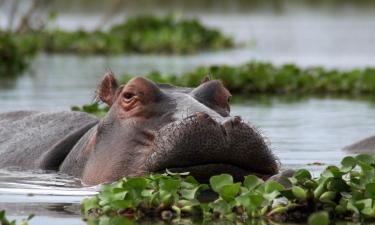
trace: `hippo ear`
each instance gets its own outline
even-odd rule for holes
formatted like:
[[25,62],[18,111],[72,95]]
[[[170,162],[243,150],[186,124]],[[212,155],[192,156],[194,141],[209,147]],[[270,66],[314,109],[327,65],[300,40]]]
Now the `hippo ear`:
[[201,84],[205,83],[211,80],[211,75],[209,74],[207,75],[205,75],[201,81]]
[[117,88],[119,87],[115,78],[112,72],[109,72],[105,74],[101,82],[96,91],[96,98],[101,100],[103,102],[110,106],[113,104],[114,99]]

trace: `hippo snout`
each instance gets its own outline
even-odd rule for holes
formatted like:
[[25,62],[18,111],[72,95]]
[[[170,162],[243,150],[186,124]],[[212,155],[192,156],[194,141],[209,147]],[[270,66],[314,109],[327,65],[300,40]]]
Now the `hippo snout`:
[[153,150],[147,161],[147,169],[152,172],[162,171],[166,169],[179,172],[188,171],[200,180],[205,181],[211,176],[220,172],[230,173],[238,180],[249,174],[254,174],[266,178],[275,174],[278,172],[278,162],[257,130],[250,125],[246,123],[239,117],[225,117],[222,121],[217,121],[208,114],[204,112],[198,112],[193,115],[171,123],[160,129],[155,139],[157,141]]

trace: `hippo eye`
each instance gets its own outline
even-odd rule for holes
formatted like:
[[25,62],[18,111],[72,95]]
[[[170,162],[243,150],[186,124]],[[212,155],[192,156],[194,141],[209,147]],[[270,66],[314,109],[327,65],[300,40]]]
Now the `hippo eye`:
[[123,95],[124,98],[128,100],[132,99],[135,95],[134,93],[130,92],[125,92]]
[[232,96],[228,96],[227,98],[227,102],[230,103],[231,99]]

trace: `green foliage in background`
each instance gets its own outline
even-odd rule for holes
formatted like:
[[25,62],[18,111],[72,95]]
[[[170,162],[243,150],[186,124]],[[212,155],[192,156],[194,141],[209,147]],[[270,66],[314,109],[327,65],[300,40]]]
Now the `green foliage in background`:
[[97,101],[94,103],[81,106],[83,107],[75,106],[71,107],[71,110],[74,111],[80,111],[88,113],[93,114],[99,117],[104,117],[109,109],[110,108],[103,106],[102,108]]
[[[317,178],[313,178],[310,172],[304,169],[300,169],[291,177],[282,178],[291,185],[287,188],[273,180],[264,181],[253,175],[246,176],[243,182],[234,182],[232,176],[225,174],[218,175],[211,177],[209,186],[198,182],[191,176],[168,172],[164,174],[143,177],[125,178],[110,185],[104,185],[99,194],[84,200],[82,204],[82,216],[91,223],[110,224],[112,220],[117,220],[126,218],[139,219],[145,217],[154,217],[166,220],[171,220],[175,218],[192,217],[198,217],[204,220],[213,220],[220,219],[232,221],[245,221],[252,218],[263,218],[273,221],[291,221],[300,222],[307,221],[311,224],[328,224],[329,220],[375,221],[375,156],[362,154],[355,157],[349,156],[343,159],[340,167],[334,166],[328,166]],[[209,202],[200,202],[198,196],[209,188],[219,196],[216,200]]]
[[[17,225],[16,220],[14,220],[10,221],[10,220],[6,218],[6,214],[5,210],[0,210],[0,225]],[[30,215],[29,215],[27,219],[22,220],[19,224],[22,225],[27,225],[29,220],[30,220],[35,216],[32,214]]]
[[[334,69],[325,69],[321,67],[315,67],[301,68],[293,64],[285,64],[280,66],[276,66],[268,62],[250,61],[250,62],[237,66],[220,65],[206,66],[202,66],[190,72],[185,73],[181,75],[171,74],[162,74],[158,72],[152,72],[144,76],[158,83],[168,83],[180,86],[194,87],[198,86],[205,75],[212,75],[213,78],[222,80],[225,86],[230,90],[232,94],[246,95],[255,94],[315,94],[319,95],[332,94],[362,95],[371,94],[375,94],[375,68],[367,68],[342,71]],[[121,79],[124,83],[131,79],[131,75],[126,75]]]
[[47,52],[58,53],[99,54],[139,53],[169,53],[182,54],[193,53],[206,50],[215,50],[232,47],[233,43],[231,39],[222,35],[218,30],[205,27],[201,23],[194,19],[184,19],[178,20],[171,16],[164,17],[148,16],[141,16],[130,18],[121,24],[112,26],[108,31],[86,31],[82,30],[74,31],[64,31],[56,29],[47,29],[40,32],[30,32],[18,35],[22,39],[34,40],[34,46],[38,46]]
[[19,39],[15,36],[5,33],[0,32],[0,77],[10,77],[20,73],[25,69],[26,69],[29,63],[30,58],[35,54],[37,49],[33,48],[29,42],[34,42],[27,38],[23,39]]

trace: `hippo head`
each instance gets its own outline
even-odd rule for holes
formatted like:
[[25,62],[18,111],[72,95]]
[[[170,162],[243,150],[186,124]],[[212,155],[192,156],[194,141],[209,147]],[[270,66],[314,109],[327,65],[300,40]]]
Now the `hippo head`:
[[83,182],[87,184],[94,184],[116,180],[124,176],[140,176],[148,173],[163,172],[167,169],[171,171],[180,172],[188,171],[199,180],[203,182],[213,175],[223,173],[229,173],[237,180],[242,179],[244,175],[254,174],[265,179],[278,172],[278,163],[262,137],[256,130],[236,116],[231,117],[229,103],[231,95],[219,80],[205,79],[197,88],[187,88],[177,87],[165,84],[157,84],[143,77],[136,77],[132,79],[125,85],[119,86],[112,74],[107,73],[99,86],[97,92],[98,98],[110,107],[109,112],[90,133],[84,151],[86,162],[81,174]]

